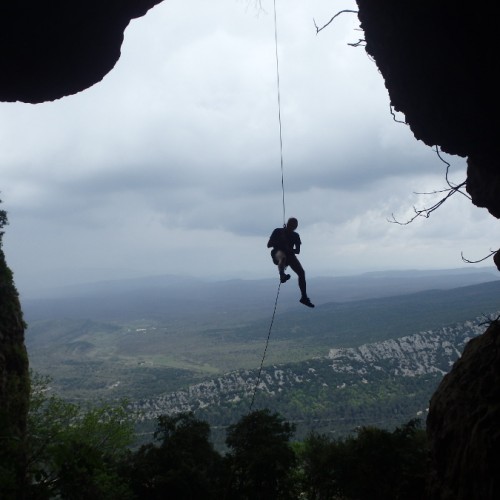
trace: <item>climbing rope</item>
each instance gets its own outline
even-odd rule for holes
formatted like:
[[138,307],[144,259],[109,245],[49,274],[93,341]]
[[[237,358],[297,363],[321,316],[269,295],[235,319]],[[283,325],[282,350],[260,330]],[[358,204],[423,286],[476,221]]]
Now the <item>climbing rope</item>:
[[[284,185],[284,172],[283,149],[282,127],[281,110],[280,79],[278,47],[277,13],[276,4],[276,0],[273,1],[274,11],[274,33],[275,49],[276,71],[276,80],[277,102],[278,112],[279,134],[279,142],[281,177],[282,200],[283,226],[285,226],[286,222],[285,192]],[[254,387],[249,411],[251,411],[253,406],[257,390],[260,383],[263,366],[269,343],[277,307],[281,284],[280,280],[278,287],[272,317],[269,328],[265,347],[256,381]]]
[[281,281],[278,286],[271,322],[269,328],[266,342],[265,347],[260,366],[256,382],[255,383],[251,403],[249,409],[251,411],[254,403],[256,392],[260,383],[261,375],[266,354],[268,347],[275,316],[277,308],[278,300],[280,291]]
[[283,145],[282,129],[281,108],[280,79],[278,45],[277,13],[276,4],[276,0],[273,1],[274,8],[274,27],[275,49],[276,71],[277,102],[278,106],[279,137],[280,153],[281,180],[282,198],[283,226],[285,226],[286,220],[285,200],[284,177]]

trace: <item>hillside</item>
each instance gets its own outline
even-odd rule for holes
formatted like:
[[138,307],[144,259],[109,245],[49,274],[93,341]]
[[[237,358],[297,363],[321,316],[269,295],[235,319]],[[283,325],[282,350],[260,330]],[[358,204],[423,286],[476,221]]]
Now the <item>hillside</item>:
[[461,354],[466,342],[484,331],[483,318],[478,318],[474,321],[468,321],[395,339],[366,344],[353,348],[333,348],[324,356],[297,363],[265,366],[259,378],[258,370],[239,370],[189,386],[182,390],[162,395],[156,398],[136,401],[131,406],[145,426],[159,415],[191,410],[211,423],[216,428],[224,428],[247,412],[255,392],[254,408],[271,408],[297,424],[299,437],[312,429],[322,432],[347,433],[361,425],[377,425],[383,427],[398,425],[413,418],[425,418],[429,400],[439,381]]
[[[274,298],[255,316],[248,311],[242,315],[240,310],[245,304],[235,300],[236,290],[252,295],[256,304],[263,282],[250,282],[235,286],[234,282],[218,284],[219,290],[225,289],[223,307],[203,310],[199,303],[215,301],[214,297],[193,298],[190,303],[194,310],[183,318],[180,313],[153,317],[147,316],[147,308],[134,315],[125,300],[121,316],[114,313],[100,319],[93,316],[72,317],[65,308],[71,300],[75,308],[83,297],[50,298],[55,312],[45,311],[46,319],[35,319],[47,299],[25,304],[26,316],[29,325],[26,340],[32,368],[53,377],[55,390],[72,399],[119,398],[152,398],[238,369],[253,370],[259,366],[269,327],[271,308]],[[412,335],[416,333],[466,321],[499,309],[500,281],[496,280],[477,285],[360,300],[324,303],[311,310],[298,306],[286,308],[287,295],[281,295],[265,365],[303,362],[326,355],[332,348],[351,347]],[[118,296],[113,292],[96,300],[91,293],[88,298],[100,303],[103,315],[107,301],[118,304]],[[358,277],[351,282],[351,295],[366,293]],[[397,281],[409,288],[417,286],[407,274],[398,277]],[[470,278],[473,274],[452,275],[450,282]],[[373,278],[375,283],[387,283],[388,276]],[[417,273],[416,282],[425,283],[426,279]],[[271,286],[275,295],[275,281],[266,284]],[[388,292],[376,289],[378,296]]]

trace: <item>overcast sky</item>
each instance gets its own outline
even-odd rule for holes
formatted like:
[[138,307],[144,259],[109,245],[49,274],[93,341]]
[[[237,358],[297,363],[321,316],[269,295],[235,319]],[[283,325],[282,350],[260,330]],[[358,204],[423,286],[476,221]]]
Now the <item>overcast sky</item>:
[[[283,223],[273,15],[273,0],[262,0],[263,12],[253,0],[166,0],[141,19],[133,20],[126,31],[120,61],[102,81],[80,94],[46,104],[0,103],[0,196],[11,220],[4,238],[4,249],[21,295],[35,288],[65,283],[162,274],[187,274],[204,277],[249,279],[276,276],[266,244],[271,231]],[[343,14],[317,36],[313,22],[324,23],[340,9],[356,9],[355,1],[301,0],[277,0],[286,217],[297,216],[303,245],[300,258],[309,276],[351,274],[374,270],[448,268],[462,267],[461,250],[469,259],[479,259],[498,246],[496,219],[458,194],[428,219],[420,219],[405,227],[387,222],[393,212],[401,222],[412,216],[413,207],[431,206],[437,197],[414,194],[445,188],[445,166],[431,149],[415,139],[408,127],[392,120],[384,80],[362,47],[354,48],[348,45],[363,37],[356,14]],[[465,179],[465,159],[445,156],[451,164],[451,179],[458,183]]]

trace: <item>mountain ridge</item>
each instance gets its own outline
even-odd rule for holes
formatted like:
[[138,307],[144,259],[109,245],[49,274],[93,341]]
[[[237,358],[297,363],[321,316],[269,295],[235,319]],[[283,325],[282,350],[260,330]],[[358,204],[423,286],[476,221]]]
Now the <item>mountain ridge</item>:
[[[28,322],[35,320],[61,317],[102,319],[117,319],[124,316],[129,318],[138,317],[164,318],[169,316],[181,319],[187,316],[199,316],[211,314],[216,320],[225,314],[236,312],[243,318],[266,317],[269,309],[274,302],[278,280],[273,279],[259,280],[244,280],[204,281],[195,278],[166,275],[147,278],[103,282],[69,289],[64,288],[52,296],[22,299],[24,313]],[[400,271],[343,277],[330,277],[312,278],[308,280],[309,294],[317,305],[333,302],[344,302],[403,294],[432,289],[447,289],[492,281],[500,281],[494,270],[467,269],[433,271]],[[294,279],[280,288],[280,310],[297,308],[300,295]]]
[[[203,378],[237,369],[250,369],[259,363],[270,326],[270,316],[255,319],[252,314],[242,318],[238,311],[232,310],[225,315],[218,310],[210,316],[203,315],[175,320],[170,319],[140,318],[107,321],[100,320],[61,318],[54,320],[31,321],[26,333],[26,343],[30,357],[30,364],[35,369],[53,375],[58,388],[77,398],[108,397],[134,397],[139,394],[147,396]],[[332,348],[355,348],[364,344],[394,339],[484,315],[483,320],[494,311],[500,310],[500,280],[477,285],[356,301],[323,304],[312,310],[299,305],[293,309],[278,308],[272,327],[270,348],[267,352],[267,362],[275,364],[304,360],[323,355]],[[121,378],[119,390],[110,392],[108,388]]]
[[[331,349],[327,355],[298,363],[266,366],[261,370],[237,370],[152,399],[139,400],[131,403],[130,408],[141,422],[150,421],[162,414],[172,414],[183,411],[191,411],[203,416],[217,426],[225,426],[239,411],[243,414],[255,395],[257,403],[278,411],[288,419],[301,422],[314,420],[337,421],[346,420],[340,427],[345,432],[359,424],[359,416],[364,414],[367,408],[374,409],[387,403],[393,406],[399,423],[414,418],[425,416],[428,402],[438,382],[460,356],[466,343],[471,339],[483,333],[482,317],[464,322],[407,336],[352,348]],[[405,403],[398,402],[389,392],[384,392],[383,384],[393,384],[394,379],[414,379],[407,383],[407,387],[414,387],[413,393],[398,395]],[[350,418],[344,415],[350,405],[360,414],[352,414]],[[363,402],[355,404],[349,403],[349,399],[356,394]],[[298,406],[297,397],[303,402]],[[399,404],[405,408],[397,410]]]

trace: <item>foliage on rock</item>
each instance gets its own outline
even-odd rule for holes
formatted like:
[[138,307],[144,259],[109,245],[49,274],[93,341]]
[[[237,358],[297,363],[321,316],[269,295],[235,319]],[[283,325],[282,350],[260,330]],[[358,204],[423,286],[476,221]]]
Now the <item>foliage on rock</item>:
[[22,478],[24,473],[23,469],[24,465],[23,446],[29,395],[28,359],[24,343],[24,325],[18,294],[14,284],[12,271],[7,266],[2,248],[3,227],[8,223],[6,210],[0,210],[0,444],[0,496],[4,499],[19,498],[19,492],[23,485]]

